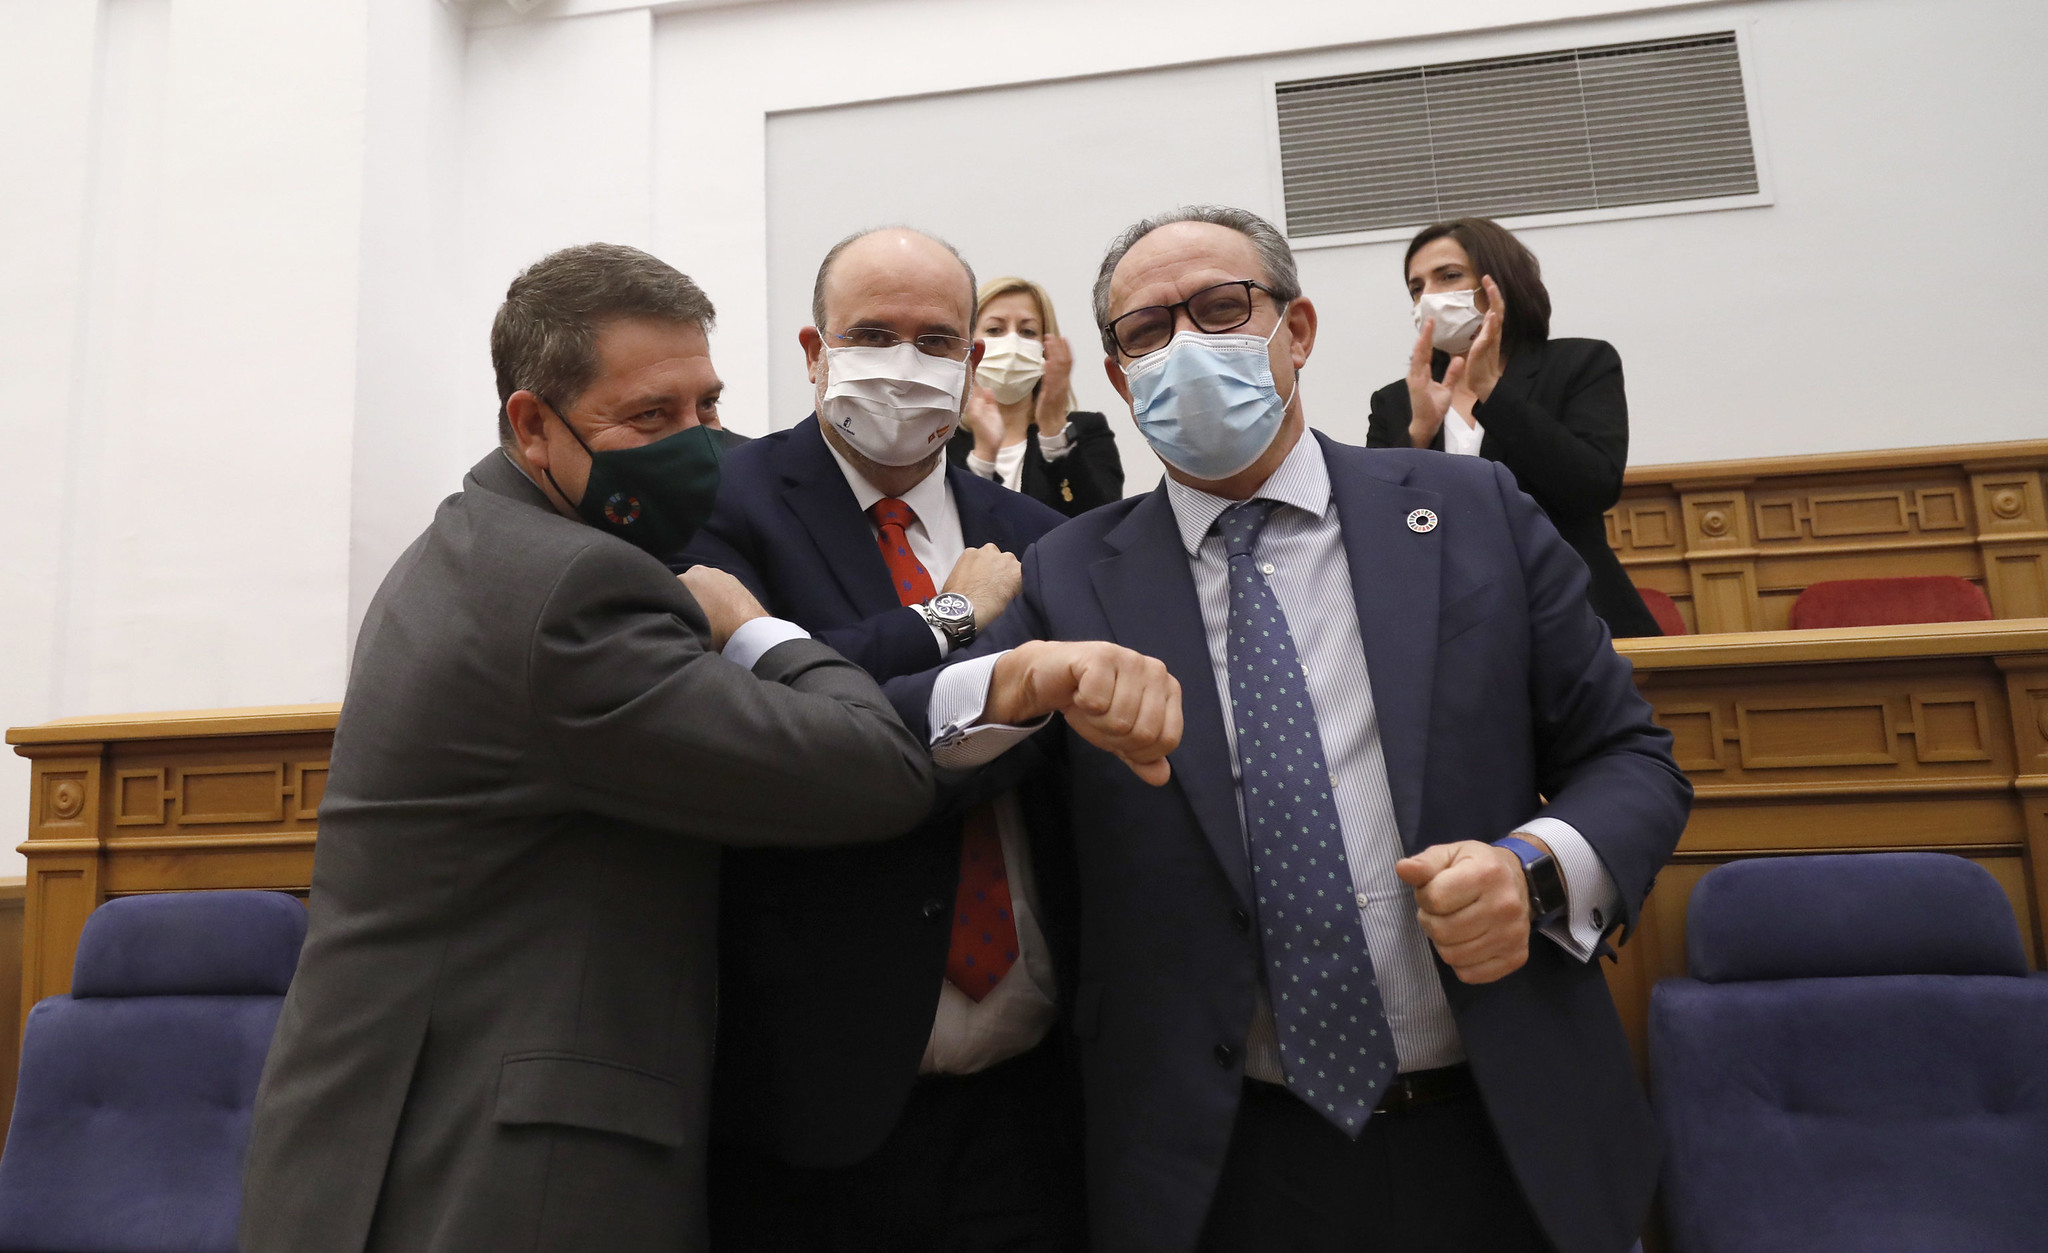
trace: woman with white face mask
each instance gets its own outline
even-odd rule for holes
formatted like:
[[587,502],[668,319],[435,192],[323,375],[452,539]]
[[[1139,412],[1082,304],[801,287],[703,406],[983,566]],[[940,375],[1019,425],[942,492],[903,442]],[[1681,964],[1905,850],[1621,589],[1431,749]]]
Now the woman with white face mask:
[[948,447],[952,463],[1028,495],[1070,517],[1122,497],[1123,475],[1114,436],[1103,414],[1075,411],[1070,383],[1073,352],[1060,334],[1050,299],[1042,287],[1019,277],[993,279],[980,288],[974,334],[986,346],[958,431]]
[[1505,465],[1587,564],[1591,578],[1587,599],[1616,638],[1662,634],[1607,542],[1603,513],[1618,500],[1627,458],[1628,424],[1621,365],[1616,349],[1602,340],[1549,337],[1550,303],[1537,260],[1511,233],[1488,219],[1467,218],[1425,227],[1409,244],[1403,264],[1418,334],[1406,376],[1372,395],[1367,446],[1431,448],[1448,453],[1481,456]]

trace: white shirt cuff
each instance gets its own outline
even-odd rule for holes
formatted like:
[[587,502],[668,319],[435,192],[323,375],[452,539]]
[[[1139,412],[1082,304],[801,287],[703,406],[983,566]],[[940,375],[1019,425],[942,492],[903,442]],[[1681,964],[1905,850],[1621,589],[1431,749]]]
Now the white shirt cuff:
[[1539,928],[1542,933],[1580,961],[1590,960],[1605,930],[1616,915],[1619,892],[1597,853],[1574,827],[1558,818],[1535,817],[1517,827],[1517,832],[1540,837],[1552,852],[1565,884],[1568,902],[1565,916]]
[[748,621],[735,630],[721,652],[726,659],[751,670],[768,651],[781,643],[792,640],[812,638],[806,630],[789,621],[771,617],[762,617]]
[[995,479],[998,474],[998,466],[994,462],[983,459],[970,451],[967,458],[967,466],[971,472],[986,479]]
[[1063,425],[1056,434],[1046,436],[1041,429],[1039,443],[1040,454],[1047,461],[1062,459],[1073,448],[1067,435],[1072,429],[1071,421]]
[[917,613],[920,621],[924,623],[933,636],[938,648],[941,662],[952,652],[952,642],[940,628],[934,625],[913,607],[905,606],[910,612]]
[[995,664],[1005,654],[1000,652],[964,661],[939,673],[928,702],[928,723],[932,730],[932,762],[945,770],[968,770],[988,763],[1044,726],[1050,715],[1024,727],[1003,724],[977,725],[984,710]]

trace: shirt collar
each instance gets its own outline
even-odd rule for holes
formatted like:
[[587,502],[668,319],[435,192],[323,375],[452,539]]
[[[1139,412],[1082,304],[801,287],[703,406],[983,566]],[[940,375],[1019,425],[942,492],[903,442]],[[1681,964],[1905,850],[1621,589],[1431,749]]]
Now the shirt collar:
[[[950,489],[946,473],[948,460],[942,455],[930,473],[900,497],[920,521],[938,516],[941,511],[951,508]],[[821,431],[821,436],[849,486],[863,515],[869,515],[874,505],[887,497],[860,472]]]
[[[1326,461],[1314,433],[1304,428],[1289,454],[1252,496],[1303,510],[1319,519],[1326,514],[1333,496]],[[1167,476],[1166,490],[1184,546],[1191,557],[1198,555],[1202,543],[1223,511],[1240,503],[1187,485]]]

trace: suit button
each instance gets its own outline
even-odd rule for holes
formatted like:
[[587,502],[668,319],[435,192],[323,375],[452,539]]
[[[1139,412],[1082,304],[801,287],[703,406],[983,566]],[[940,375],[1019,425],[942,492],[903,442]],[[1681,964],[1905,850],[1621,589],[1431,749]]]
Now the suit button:
[[920,908],[921,915],[927,922],[939,922],[944,916],[946,911],[943,903],[936,899],[927,899]]
[[1217,1066],[1228,1069],[1236,1064],[1238,1055],[1237,1050],[1228,1044],[1217,1044],[1212,1053]]
[[1231,910],[1230,918],[1233,926],[1239,933],[1248,933],[1251,925],[1250,915],[1245,909],[1238,907]]

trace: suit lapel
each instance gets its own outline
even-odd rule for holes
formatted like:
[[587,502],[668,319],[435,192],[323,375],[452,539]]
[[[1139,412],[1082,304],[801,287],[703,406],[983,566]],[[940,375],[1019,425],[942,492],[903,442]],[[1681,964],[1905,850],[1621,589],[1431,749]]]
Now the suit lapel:
[[900,606],[888,570],[863,521],[859,505],[818,429],[814,417],[805,419],[792,433],[781,458],[785,501],[806,527],[830,571],[859,616],[870,617]]
[[[1542,346],[1521,352],[1508,360],[1489,400],[1506,397],[1512,400],[1525,400],[1531,392],[1545,354]],[[1489,460],[1500,460],[1493,446],[1493,437],[1490,431],[1483,435],[1479,455]],[[1436,448],[1441,449],[1441,431]]]
[[1402,843],[1412,852],[1419,848],[1419,825],[1437,646],[1441,549],[1446,540],[1443,520],[1431,531],[1417,532],[1408,525],[1408,516],[1416,509],[1442,510],[1440,495],[1405,485],[1406,469],[1399,461],[1333,442],[1320,434],[1346,549],[1373,704]]
[[1249,863],[1239,817],[1235,787],[1212,661],[1188,557],[1163,485],[1131,510],[1130,515],[1104,538],[1119,553],[1092,564],[1089,572],[1116,642],[1162,661],[1181,684],[1184,724],[1182,743],[1170,758],[1174,786],[1181,788],[1214,852],[1242,902],[1251,902]]
[[949,465],[946,471],[961,529],[964,546],[970,549],[993,543],[1007,551],[1017,552],[1005,529],[999,527],[998,522],[988,504],[985,494],[975,489],[977,480],[970,471]]

